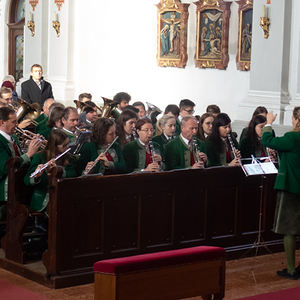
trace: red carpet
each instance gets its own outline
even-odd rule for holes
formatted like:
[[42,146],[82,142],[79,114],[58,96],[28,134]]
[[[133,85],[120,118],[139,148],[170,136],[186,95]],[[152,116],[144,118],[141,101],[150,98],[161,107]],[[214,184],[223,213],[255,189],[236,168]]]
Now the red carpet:
[[12,284],[4,280],[0,279],[0,299],[3,300],[19,300],[17,299],[24,300],[49,300],[49,299],[20,287]]
[[297,288],[294,288],[283,290],[277,292],[273,292],[265,294],[262,294],[254,296],[244,298],[236,299],[239,300],[299,300],[300,298],[300,287],[295,287]]

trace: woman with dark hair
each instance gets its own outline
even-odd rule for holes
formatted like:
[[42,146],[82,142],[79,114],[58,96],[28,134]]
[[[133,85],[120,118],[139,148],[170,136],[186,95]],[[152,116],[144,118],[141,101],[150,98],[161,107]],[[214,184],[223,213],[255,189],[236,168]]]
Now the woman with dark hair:
[[238,148],[238,144],[234,138],[231,133],[231,121],[228,115],[224,113],[220,113],[215,117],[212,128],[212,132],[209,138],[204,142],[206,147],[206,152],[211,166],[235,166],[239,165],[238,157],[240,159],[240,152],[237,150],[233,154],[232,148],[228,139],[228,135],[230,135],[236,149]]
[[[64,169],[63,173],[63,177],[75,177],[76,173],[73,161],[70,155],[67,153],[56,161],[53,159],[68,149],[69,141],[68,137],[65,133],[58,129],[53,129],[49,136],[47,145],[45,149],[39,152],[34,155],[30,166],[27,174],[24,179],[25,184],[34,186],[34,192],[31,201],[30,206],[33,210],[40,211],[44,210],[47,206],[49,201],[49,194],[47,193],[48,181],[49,183],[47,172],[52,168],[56,166],[62,166]],[[49,162],[49,167],[46,169],[40,172],[32,178],[29,178],[31,174],[42,167],[46,162]]]
[[[261,115],[265,117],[265,119],[268,113],[268,110],[263,106],[258,106],[254,111],[252,117],[252,118],[257,115]],[[239,139],[240,143],[245,136],[246,136],[247,132],[247,130],[249,125],[248,123],[247,127],[243,128],[242,133],[241,131],[240,140]],[[275,134],[274,135],[275,137]]]
[[176,120],[174,116],[172,115],[167,115],[169,114],[165,115],[157,121],[156,132],[157,135],[153,138],[153,142],[154,142],[160,145],[161,153],[162,157],[164,157],[164,150],[167,143],[175,137],[176,124]]
[[123,149],[125,145],[126,144],[134,140],[135,139],[133,135],[134,135],[133,130],[134,132],[136,121],[137,123],[137,116],[135,112],[131,110],[124,110],[120,115],[116,123],[116,134],[119,138],[118,137],[118,141]]
[[64,107],[59,106],[55,106],[51,111],[49,115],[49,118],[46,124],[48,124],[46,126],[41,128],[41,131],[38,130],[37,132],[42,135],[43,135],[47,140],[49,136],[53,128],[54,129],[63,129],[62,118],[64,115]]
[[93,164],[94,160],[100,155],[100,160],[96,165],[91,173],[93,174],[102,173],[103,175],[107,175],[124,173],[126,169],[126,165],[123,158],[122,151],[120,144],[116,142],[112,144],[109,150],[105,153],[106,148],[113,142],[116,136],[116,128],[115,123],[112,119],[104,118],[98,118],[93,124],[91,138],[91,142],[84,144],[80,152],[81,156],[77,164],[77,174],[80,175]]
[[214,120],[214,116],[210,113],[204,113],[200,118],[198,125],[198,131],[197,138],[198,138],[203,141],[205,141],[210,135],[212,131],[212,125]]
[[[139,138],[125,145],[123,152],[124,157],[127,167],[127,172],[140,171],[148,171],[155,172],[159,171],[162,160],[160,153],[161,153],[159,145],[153,141],[153,146],[155,150],[155,155],[153,155],[149,146],[149,142],[152,138],[154,130],[151,120],[147,118],[143,118],[138,120],[136,124],[136,130]],[[151,147],[151,141],[150,144]]]
[[241,156],[244,158],[251,158],[251,154],[255,157],[263,157],[267,156],[267,152],[265,147],[262,146],[261,141],[262,133],[262,129],[266,124],[266,119],[264,116],[258,114],[258,115],[254,116],[250,122],[247,131],[246,136],[241,140],[239,149],[241,152]]
[[278,275],[288,279],[295,280],[300,277],[300,264],[295,269],[296,236],[300,236],[300,149],[300,106],[294,108],[292,118],[293,131],[288,132],[282,137],[274,137],[272,134],[272,123],[275,121],[276,115],[274,117],[273,112],[268,113],[267,118],[267,125],[263,128],[262,143],[265,147],[269,147],[278,151],[280,156],[280,163],[278,172],[274,187],[277,192],[277,196],[275,214],[273,229],[275,233],[282,234],[284,235],[284,246],[287,262],[287,268],[277,272]]

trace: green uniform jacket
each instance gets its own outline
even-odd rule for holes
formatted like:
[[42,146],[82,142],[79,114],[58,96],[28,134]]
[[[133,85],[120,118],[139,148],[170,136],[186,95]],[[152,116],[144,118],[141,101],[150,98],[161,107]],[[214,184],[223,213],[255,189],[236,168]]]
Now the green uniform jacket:
[[49,140],[48,139],[50,134],[53,128],[50,128],[47,124],[42,131],[38,132],[39,134],[45,137],[45,139]]
[[165,150],[165,148],[168,143],[171,140],[167,140],[167,139],[164,134],[160,134],[162,135],[155,136],[152,141],[158,144],[159,144],[161,152],[162,159],[164,160],[165,154],[164,156]]
[[[34,129],[35,134],[36,133],[40,133],[39,134],[43,131],[48,127],[47,124],[49,118],[44,114],[40,116],[44,116],[44,118],[42,120],[37,123],[39,123]],[[36,121],[38,120],[37,118]]]
[[[7,186],[6,187],[7,172],[8,172],[6,164],[5,164],[8,159],[15,156],[15,152],[13,146],[13,144],[8,141],[5,137],[0,134],[0,198],[1,202],[6,200],[6,196]],[[31,160],[27,154],[24,154],[20,156],[21,162],[21,166],[31,162]],[[16,136],[12,136],[18,145],[19,151],[21,154],[21,150],[17,140]]]
[[[80,151],[80,157],[76,167],[77,172],[78,176],[82,175],[88,162],[93,161],[102,153],[105,149],[98,145],[92,142],[84,144]],[[115,142],[108,151],[112,158],[113,158],[113,162],[109,162],[109,167],[106,168],[111,171],[115,174],[121,174],[126,172],[126,165],[123,156],[121,147],[119,143]],[[96,165],[92,173],[92,174],[96,174],[100,173],[105,174],[106,167],[100,160]]]
[[[212,140],[208,139],[204,141],[206,148],[208,159],[210,163],[211,166],[228,166],[228,163],[226,163],[226,147],[224,143],[222,149],[222,150],[220,153],[217,149],[214,142]],[[233,136],[232,139],[236,149],[238,149],[238,144],[235,138]],[[230,143],[228,146],[230,150],[232,161],[234,158],[234,154],[231,150]]]
[[[127,167],[127,172],[140,171],[146,168],[146,151],[142,144],[140,143],[139,139],[137,139],[125,145],[123,150],[123,154]],[[153,141],[153,145],[156,152],[156,154],[161,154],[161,150],[159,145]]]
[[[186,145],[182,139],[181,135],[168,143],[165,148],[165,157],[166,169],[169,170],[178,169],[191,168],[190,150],[188,146]],[[197,140],[199,148],[200,151],[206,153],[205,147],[203,142],[198,139]],[[195,151],[193,151],[195,161],[197,161]]]
[[69,132],[63,128],[64,129],[60,129],[65,133],[66,133],[69,139],[69,143],[72,144],[72,143],[76,143],[76,139],[77,139],[75,134]]
[[261,145],[261,148],[259,149],[255,149],[251,144],[250,138],[244,137],[240,143],[239,149],[241,153],[242,158],[251,158],[251,154],[252,155],[255,157],[262,157],[262,148],[264,151],[266,156],[267,154],[266,148]]
[[181,124],[179,120],[177,118],[176,122],[175,135],[178,136],[180,135],[181,131]]
[[300,194],[300,132],[291,131],[286,133],[283,137],[272,137],[272,126],[265,126],[263,130],[262,142],[264,146],[278,151],[281,159],[277,177],[275,182],[274,189],[287,191],[296,194]]
[[[39,211],[43,209],[46,205],[42,205],[45,200],[47,192],[49,181],[46,171],[44,171],[40,178],[41,179],[37,182],[34,181],[34,178],[30,179],[30,175],[34,172],[39,164],[46,164],[46,156],[41,152],[37,152],[39,153],[34,154],[29,170],[24,179],[24,183],[29,186],[34,185],[35,186],[33,195],[31,199],[30,207],[34,210]],[[67,177],[68,178],[72,177],[76,177],[76,173],[75,169],[74,164],[71,158],[69,158],[69,164],[64,167],[63,177]]]

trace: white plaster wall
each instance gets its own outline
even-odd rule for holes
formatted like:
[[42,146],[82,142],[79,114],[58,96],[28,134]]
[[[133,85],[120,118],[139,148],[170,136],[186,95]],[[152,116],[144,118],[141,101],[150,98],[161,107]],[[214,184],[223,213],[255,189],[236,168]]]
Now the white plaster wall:
[[234,119],[237,117],[237,105],[246,94],[249,88],[249,72],[236,71],[235,59],[237,51],[238,27],[237,4],[233,1],[231,8],[229,49],[230,59],[227,70],[199,69],[194,67],[194,57],[196,37],[196,7],[191,0],[182,1],[190,4],[189,11],[188,36],[188,60],[186,69],[158,67],[156,62],[157,40],[157,8],[158,0],[152,0],[140,1],[136,0],[126,1],[121,0],[109,1],[87,0],[76,2],[75,66],[76,96],[83,92],[91,92],[94,101],[101,101],[100,96],[111,98],[118,92],[125,91],[131,94],[133,101],[148,101],[163,109],[170,103],[178,104],[181,99],[188,98],[196,103],[196,114],[202,114],[205,110],[206,106],[213,103],[217,104]]

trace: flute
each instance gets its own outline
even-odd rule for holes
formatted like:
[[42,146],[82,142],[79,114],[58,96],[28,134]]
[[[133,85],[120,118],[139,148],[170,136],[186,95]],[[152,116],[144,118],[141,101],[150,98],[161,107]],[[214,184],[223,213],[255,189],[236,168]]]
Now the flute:
[[[51,160],[47,162],[43,165],[44,166],[34,172],[30,175],[30,179],[32,178],[41,172],[49,166]],[[58,159],[64,155],[69,151],[72,149],[70,148],[67,149],[67,150],[60,154],[56,157],[55,156],[54,161],[58,160]]]
[[84,175],[88,175],[96,165],[100,159],[100,157],[102,154],[102,153],[106,154],[106,153],[116,141],[118,138],[118,136],[116,136],[112,143],[107,146],[104,152],[103,152],[98,156],[90,167],[84,171]]

